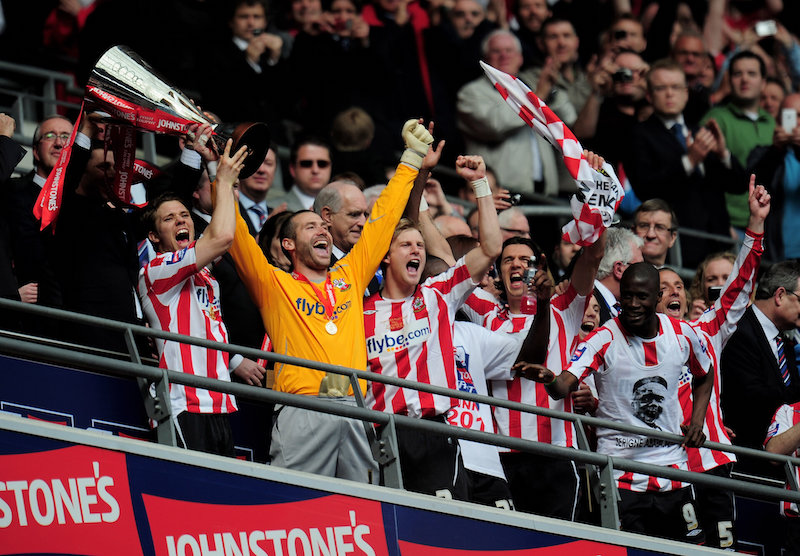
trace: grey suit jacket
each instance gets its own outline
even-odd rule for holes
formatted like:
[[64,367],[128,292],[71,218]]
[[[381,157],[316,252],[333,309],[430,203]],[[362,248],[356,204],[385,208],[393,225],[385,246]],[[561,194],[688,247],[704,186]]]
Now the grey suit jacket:
[[523,121],[506,103],[487,77],[483,76],[464,85],[459,92],[457,104],[458,114],[457,124],[464,137],[467,153],[482,155],[486,163],[494,170],[501,186],[522,193],[534,193],[531,137],[535,136],[541,156],[546,195],[557,195],[560,180],[566,180],[562,188],[569,191],[575,188],[559,156],[550,144]]
[[303,206],[299,198],[290,190],[285,194],[281,196],[268,199],[269,204],[272,209],[276,208],[283,203],[287,203],[287,210],[290,212],[295,212],[300,210],[304,210],[308,207]]

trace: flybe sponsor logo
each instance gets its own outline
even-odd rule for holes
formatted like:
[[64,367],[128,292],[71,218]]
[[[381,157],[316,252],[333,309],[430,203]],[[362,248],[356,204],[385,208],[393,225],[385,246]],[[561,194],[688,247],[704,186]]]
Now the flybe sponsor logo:
[[[317,301],[311,301],[300,297],[295,300],[296,309],[306,316],[316,315],[325,316],[325,308],[323,304]],[[334,319],[338,318],[341,313],[350,308],[351,304],[351,299],[334,308]]]
[[408,348],[409,346],[421,344],[430,336],[431,332],[427,319],[415,319],[408,323],[403,329],[396,331],[390,331],[382,335],[377,334],[367,339],[367,345],[368,355],[370,358],[377,357],[384,353],[393,353]]
[[103,554],[119,553],[119,546],[125,546],[128,554],[141,554],[133,513],[124,455],[94,448],[77,446],[53,451],[27,454],[0,456],[0,545],[3,553],[63,553],[68,545],[70,553]]
[[144,493],[143,497],[157,556],[184,556],[246,554],[254,556],[293,555],[313,556],[326,554],[333,555],[375,556],[388,554],[380,503],[334,495],[298,502],[268,505],[220,505],[197,503],[161,498]]

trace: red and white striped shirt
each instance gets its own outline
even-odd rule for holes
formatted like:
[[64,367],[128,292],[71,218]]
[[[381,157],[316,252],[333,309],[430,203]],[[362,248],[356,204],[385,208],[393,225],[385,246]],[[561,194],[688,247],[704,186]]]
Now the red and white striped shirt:
[[[453,337],[453,325],[455,314],[475,287],[463,258],[446,272],[430,278],[418,287],[413,296],[400,300],[384,299],[379,292],[371,296],[364,302],[364,317],[368,362],[372,372],[438,386],[457,389]],[[365,401],[372,409],[419,418],[444,414],[457,404],[457,399],[411,390],[373,381]]]
[[[144,311],[151,326],[160,330],[227,343],[228,336],[220,310],[218,283],[207,268],[197,269],[194,243],[180,251],[159,254],[140,270],[138,286],[138,291]],[[230,382],[230,375],[228,369],[229,357],[227,352],[165,340],[157,340],[159,355],[159,367]],[[192,413],[217,414],[233,412],[237,410],[235,399],[232,395],[176,384],[170,384],[171,406],[174,416],[184,410]]]
[[[599,401],[597,417],[641,427],[647,427],[681,435],[682,412],[678,393],[684,365],[695,376],[703,376],[711,370],[712,363],[700,338],[688,323],[658,313],[659,329],[655,338],[646,339],[626,334],[621,327],[619,318],[613,319],[587,337],[576,349],[570,365],[566,370],[580,380],[594,374]],[[687,456],[682,446],[642,435],[598,427],[598,453],[657,465],[670,466],[686,469]],[[614,475],[619,488],[641,492],[654,490],[665,491],[683,486],[680,482],[615,470]]]
[[[800,423],[800,402],[789,405],[784,404],[776,411],[764,442],[765,446],[773,437],[786,432],[792,427]],[[796,517],[800,516],[800,511],[797,504],[783,500],[780,504],[780,509],[781,515],[792,517]],[[800,481],[800,468],[795,466],[793,469],[796,481]],[[800,449],[793,451],[793,457],[800,457]]]
[[[557,373],[568,366],[569,357],[580,328],[587,301],[585,296],[578,295],[571,283],[564,293],[553,297],[550,304],[550,333],[546,363],[547,367]],[[548,443],[560,446],[575,447],[575,431],[572,422],[496,407],[494,413],[499,433],[517,438]],[[464,309],[470,320],[491,330],[515,334],[521,344],[532,324],[534,315],[518,315],[510,313],[507,306],[502,305],[490,294],[478,288],[468,299]],[[572,412],[571,396],[558,401],[551,399],[543,384],[516,377],[509,381],[491,381],[492,395],[498,398],[561,411]]]
[[[720,297],[701,317],[689,323],[705,341],[714,366],[714,384],[704,425],[704,432],[708,440],[730,445],[731,442],[724,428],[720,403],[721,378],[719,361],[722,351],[748,306],[763,251],[763,235],[747,230],[742,247]],[[703,473],[718,466],[737,461],[735,455],[705,448],[687,448],[689,470]],[[692,410],[691,381],[687,370],[681,382],[679,393],[685,423],[690,422]]]

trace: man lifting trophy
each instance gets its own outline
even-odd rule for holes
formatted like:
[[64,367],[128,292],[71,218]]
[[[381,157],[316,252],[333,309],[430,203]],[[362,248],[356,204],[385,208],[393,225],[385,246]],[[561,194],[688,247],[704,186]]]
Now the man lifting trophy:
[[[81,116],[93,112],[100,115],[108,125],[105,136],[113,145],[116,169],[112,191],[116,203],[131,204],[130,190],[136,171],[142,167],[135,159],[136,131],[143,131],[182,136],[186,134],[188,127],[194,124],[208,124],[214,130],[210,140],[214,149],[220,154],[228,138],[219,132],[219,124],[208,118],[192,101],[176,88],[167,83],[150,65],[128,47],[115,45],[102,55],[93,69],[86,87]],[[80,122],[80,116],[69,140],[44,186],[34,211],[43,229],[55,222],[61,202],[62,188],[71,150]],[[250,176],[257,170],[267,153],[270,137],[265,123],[239,125],[233,133],[234,153],[245,144],[248,148],[248,156],[239,175],[243,178]]]

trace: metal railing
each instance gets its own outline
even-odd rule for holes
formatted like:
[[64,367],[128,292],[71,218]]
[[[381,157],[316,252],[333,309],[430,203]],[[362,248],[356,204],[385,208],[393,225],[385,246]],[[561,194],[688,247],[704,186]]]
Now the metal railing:
[[[174,430],[170,421],[169,384],[173,383],[229,393],[241,398],[258,402],[282,404],[362,420],[367,427],[372,423],[386,426],[387,435],[380,439],[373,437],[373,455],[387,477],[386,485],[402,488],[394,432],[397,426],[405,427],[545,456],[567,459],[588,465],[592,470],[592,487],[599,502],[602,526],[618,530],[617,493],[613,475],[614,469],[668,478],[766,500],[784,500],[800,503],[800,493],[793,472],[794,466],[800,465],[800,459],[741,447],[706,441],[704,447],[776,463],[784,467],[789,490],[773,486],[685,471],[599,454],[591,451],[582,426],[589,425],[637,434],[674,443],[682,443],[682,436],[573,413],[568,413],[381,375],[365,371],[296,358],[251,348],[184,336],[137,325],[18,302],[0,298],[0,311],[19,311],[47,318],[97,326],[118,331],[126,337],[131,361],[75,350],[72,346],[22,341],[19,335],[0,331],[0,353],[64,364],[105,374],[138,379],[148,414],[158,425],[158,438],[161,443],[175,445]],[[320,398],[274,391],[259,387],[227,382],[144,365],[137,350],[135,336],[147,336],[195,345],[348,376],[355,392],[359,392],[358,379],[388,384],[572,422],[577,434],[578,448],[567,448],[479,431],[367,409],[359,397],[357,406],[334,404]],[[150,395],[149,384],[155,384],[155,396]]]

